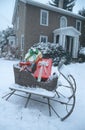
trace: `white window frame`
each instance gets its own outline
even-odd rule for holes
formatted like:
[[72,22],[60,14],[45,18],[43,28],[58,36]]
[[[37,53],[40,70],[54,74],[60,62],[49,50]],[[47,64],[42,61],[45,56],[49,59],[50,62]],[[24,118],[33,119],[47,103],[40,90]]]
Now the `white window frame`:
[[[76,29],[81,32],[81,21],[80,20],[76,20]],[[77,24],[80,23],[80,26],[78,30],[77,25]]]
[[[60,28],[67,27],[67,18],[64,16],[63,15],[60,19]],[[63,19],[64,19],[66,23],[65,24],[64,26],[63,23]]]
[[43,43],[49,42],[48,41],[48,36],[42,35],[40,35],[40,42],[42,42],[41,39],[44,38],[46,39],[46,42]]
[[25,50],[24,49],[24,35],[22,33],[21,38],[21,51]]
[[[49,12],[45,10],[41,9],[40,14],[40,25],[47,26],[48,26],[48,24]],[[47,17],[46,20],[46,24],[43,23],[43,13],[46,13]]]

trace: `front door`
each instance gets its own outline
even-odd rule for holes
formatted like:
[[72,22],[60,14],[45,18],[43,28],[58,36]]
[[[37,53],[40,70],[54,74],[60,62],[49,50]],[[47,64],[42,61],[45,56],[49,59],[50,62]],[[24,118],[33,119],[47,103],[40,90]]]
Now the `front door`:
[[72,57],[73,49],[73,37],[69,36],[66,36],[66,41],[65,42],[66,48],[66,52],[68,52]]

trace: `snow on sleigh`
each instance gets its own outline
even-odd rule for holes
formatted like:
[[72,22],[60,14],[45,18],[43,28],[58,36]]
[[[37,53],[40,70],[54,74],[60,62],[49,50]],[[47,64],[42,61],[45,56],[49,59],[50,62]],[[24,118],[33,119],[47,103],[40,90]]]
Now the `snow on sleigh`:
[[[40,103],[44,103],[44,104],[48,105],[49,111],[49,113],[50,117],[53,112],[59,117],[62,121],[69,117],[73,111],[75,104],[75,100],[76,84],[75,80],[71,74],[67,75],[63,74],[61,70],[62,70],[63,62],[63,61],[60,62],[58,66],[58,71],[54,73],[51,76],[52,63],[52,59],[43,59],[37,62],[37,64],[36,69],[33,74],[31,71],[30,73],[29,69],[25,68],[25,69],[21,71],[19,65],[14,65],[13,68],[14,70],[15,84],[9,88],[11,91],[10,93],[4,96],[3,95],[3,99],[5,96],[7,101],[12,95],[22,96],[21,97],[27,98],[26,102],[25,107],[27,107],[29,100],[35,101]],[[20,92],[21,92],[27,95],[25,96],[21,95]],[[37,98],[37,96],[39,96],[42,98]],[[35,95],[35,98],[33,98],[33,95]],[[61,79],[61,83],[60,81]]]

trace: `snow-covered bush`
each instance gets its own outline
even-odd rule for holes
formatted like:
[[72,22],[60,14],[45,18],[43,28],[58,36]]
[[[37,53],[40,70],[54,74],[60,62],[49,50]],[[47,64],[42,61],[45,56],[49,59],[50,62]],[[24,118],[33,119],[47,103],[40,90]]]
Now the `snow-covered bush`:
[[14,47],[8,44],[7,44],[3,46],[2,45],[1,53],[1,57],[5,57],[4,58],[9,60],[12,59],[19,58],[19,51],[18,47]]
[[55,66],[58,65],[59,61],[64,57],[66,60],[65,64],[66,63],[67,64],[71,61],[71,57],[68,55],[70,54],[68,54],[63,50],[62,46],[57,45],[59,44],[51,43],[39,43],[35,44],[32,46],[38,49],[42,52],[43,56],[43,58],[52,58],[53,62],[54,67]]
[[82,47],[79,52],[79,54],[85,55],[85,47]]
[[79,62],[85,62],[85,47],[81,47],[79,51]]

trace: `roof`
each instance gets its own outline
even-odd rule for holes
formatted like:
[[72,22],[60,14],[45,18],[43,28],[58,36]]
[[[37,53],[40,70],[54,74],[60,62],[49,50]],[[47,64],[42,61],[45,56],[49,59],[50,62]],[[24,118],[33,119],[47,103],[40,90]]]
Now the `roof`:
[[[49,10],[56,12],[62,13],[62,14],[70,16],[83,20],[85,20],[85,17],[84,17],[80,15],[78,15],[70,11],[65,10],[54,6],[48,4],[44,4],[36,1],[30,0],[20,0],[18,1],[20,1],[26,4],[34,5],[35,6]],[[12,21],[13,21],[15,16],[17,4],[18,0],[15,1],[15,5],[13,17]]]
[[77,18],[84,19],[85,19],[85,17],[84,17],[80,15],[78,15],[70,11],[65,10],[51,5],[49,4],[44,4],[36,1],[30,0],[19,0],[21,1],[25,3],[26,3],[40,7],[51,10],[57,12],[67,15],[73,16]]

